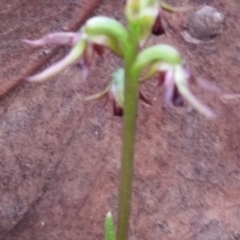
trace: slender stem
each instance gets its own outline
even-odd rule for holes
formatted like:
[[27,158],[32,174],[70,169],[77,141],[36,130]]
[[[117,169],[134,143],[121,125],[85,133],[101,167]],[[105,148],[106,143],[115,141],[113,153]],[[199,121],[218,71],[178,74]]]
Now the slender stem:
[[135,142],[136,122],[137,114],[138,92],[138,76],[132,71],[132,67],[137,55],[138,49],[138,38],[139,28],[137,23],[131,23],[129,27],[129,40],[128,49],[125,49],[125,74],[124,113],[123,136],[122,158],[121,161],[120,185],[119,192],[118,217],[116,240],[128,240],[129,225],[129,221],[131,206],[132,181],[133,177],[134,150]]

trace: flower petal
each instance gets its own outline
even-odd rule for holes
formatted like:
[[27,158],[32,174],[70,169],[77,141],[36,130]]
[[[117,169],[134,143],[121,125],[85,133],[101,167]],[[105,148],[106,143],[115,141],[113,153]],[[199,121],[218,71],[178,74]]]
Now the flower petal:
[[163,9],[164,10],[168,12],[179,12],[177,13],[192,11],[190,10],[194,10],[197,8],[195,7],[189,6],[179,7],[175,7],[170,5],[163,1],[160,1],[160,4]]
[[169,45],[165,44],[160,44],[158,45],[154,45],[143,50],[139,53],[136,59],[135,63],[133,67],[136,72],[140,74],[144,67],[146,67],[151,64],[153,64],[157,62],[166,64],[167,65],[173,66],[181,63],[181,57],[179,52],[173,47]]
[[123,108],[124,104],[124,69],[121,68],[119,69],[113,73],[112,85],[111,86],[110,93],[111,97],[115,100],[118,105]]
[[109,84],[103,91],[93,95],[88,96],[82,99],[85,101],[89,101],[98,100],[103,98],[106,97],[111,87],[111,84]]
[[195,78],[196,83],[201,87],[206,90],[217,94],[222,94],[223,92],[224,91],[212,83],[204,79],[200,78]]
[[183,97],[181,95],[178,90],[176,86],[174,88],[174,92],[172,100],[172,104],[177,107],[185,105],[184,104]]
[[207,106],[200,102],[189,90],[189,89],[183,87],[179,87],[181,88],[178,88],[180,93],[181,93],[184,98],[198,111],[207,117],[213,119],[217,118],[216,117],[215,113]]
[[227,94],[223,94],[221,98],[224,100],[231,100],[240,99],[240,93],[229,93]]
[[188,80],[187,78],[188,76],[182,66],[179,66],[175,67],[175,77],[174,75],[175,83],[176,85],[180,94],[189,102],[191,106],[201,113],[207,117],[212,119],[216,118],[216,116],[211,109],[207,106],[201,103],[192,93],[189,89],[188,86]]
[[118,41],[123,44],[124,47],[128,40],[128,34],[125,27],[118,21],[114,19],[104,16],[95,16],[97,17],[90,18],[82,29],[83,33],[84,32],[89,36],[95,36],[104,35],[114,39]]
[[163,83],[165,75],[165,74],[168,70],[172,69],[172,66],[168,64],[166,64],[162,62],[157,61],[150,64],[150,65],[147,71],[147,72],[144,77],[141,81],[142,82],[147,80],[153,76],[154,74],[158,73],[159,84],[158,84],[159,86]]
[[82,54],[85,48],[85,41],[82,41],[75,45],[67,56],[58,62],[54,64],[42,72],[37,74],[33,76],[28,77],[26,80],[32,82],[43,82],[56,75],[65,69],[70,65],[76,61]]
[[22,41],[30,45],[35,47],[39,47],[49,45],[68,45],[72,46],[73,45],[79,41],[81,37],[81,35],[78,31],[77,33],[73,32],[55,32],[57,33],[52,33],[45,36],[40,39],[35,40],[23,39]]
[[165,108],[169,106],[169,105],[172,101],[174,93],[174,78],[173,80],[174,75],[172,70],[171,70],[167,72],[166,71],[166,75],[164,81],[165,94],[164,95],[164,101],[163,108]]
[[143,47],[146,42],[150,36],[155,22],[159,12],[159,4],[153,4],[152,6],[144,7],[146,8],[142,10],[140,18],[141,32],[139,38],[140,36],[140,47]]

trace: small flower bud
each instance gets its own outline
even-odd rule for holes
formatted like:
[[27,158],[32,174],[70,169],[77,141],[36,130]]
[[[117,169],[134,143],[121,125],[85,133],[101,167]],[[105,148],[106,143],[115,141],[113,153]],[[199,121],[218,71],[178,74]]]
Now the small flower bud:
[[125,12],[126,18],[130,21],[138,19],[141,9],[142,2],[145,0],[127,0],[126,6],[125,8]]

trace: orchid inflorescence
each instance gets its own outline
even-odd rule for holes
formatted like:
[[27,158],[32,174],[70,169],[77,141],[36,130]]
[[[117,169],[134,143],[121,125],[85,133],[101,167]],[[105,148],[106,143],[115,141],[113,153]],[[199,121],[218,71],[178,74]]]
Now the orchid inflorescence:
[[[28,77],[26,80],[30,82],[43,82],[61,72],[73,63],[78,63],[83,72],[83,78],[87,77],[90,68],[95,55],[103,56],[105,48],[109,50],[119,57],[124,59],[127,53],[129,44],[128,37],[128,32],[124,26],[116,20],[105,16],[96,16],[86,21],[83,27],[77,32],[58,32],[49,34],[38,40],[32,40],[24,39],[23,41],[29,45],[38,47],[56,45],[67,45],[72,47],[70,53],[58,62],[41,72],[33,76]],[[213,118],[215,115],[210,109],[199,101],[189,89],[189,84],[198,84],[208,90],[213,90],[215,93],[221,91],[206,82],[200,81],[195,77],[186,66],[179,53],[174,47],[164,44],[159,44],[144,49],[139,53],[135,60],[132,71],[139,75],[139,82],[142,83],[154,76],[158,76],[158,86],[163,85],[165,90],[164,101],[164,107],[166,107],[171,103],[176,106],[181,106],[184,99],[194,108],[209,118]],[[189,7],[175,8],[160,0],[128,0],[126,5],[125,14],[129,21],[134,21],[140,29],[139,42],[139,49],[145,45],[151,34],[158,35],[165,33],[163,21],[167,21],[165,12],[184,12],[193,9]],[[114,114],[120,116],[123,114],[124,104],[124,82],[132,79],[125,79],[124,69],[119,69],[113,75],[113,79],[103,91],[97,94],[84,98],[84,100],[93,100],[105,97],[113,99]],[[149,103],[144,96],[139,90],[139,96],[145,103]],[[141,73],[147,67],[146,74],[140,79]]]

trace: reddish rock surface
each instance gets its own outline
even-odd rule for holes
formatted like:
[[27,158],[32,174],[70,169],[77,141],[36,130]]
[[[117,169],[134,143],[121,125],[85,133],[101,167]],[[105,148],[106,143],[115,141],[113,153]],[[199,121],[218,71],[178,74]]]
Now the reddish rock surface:
[[[76,66],[72,66],[57,77],[41,85],[24,83],[0,99],[0,139],[1,143],[0,162],[0,240],[8,240],[103,239],[103,223],[106,212],[111,210],[116,219],[119,168],[120,162],[122,120],[112,116],[112,105],[102,109],[104,103],[98,102],[83,104],[79,97],[96,92],[104,88],[111,77],[111,73],[122,64],[108,52],[104,58],[97,60],[87,81],[82,81],[80,71]],[[171,107],[165,111],[161,110],[162,90],[158,91],[152,107],[140,103],[138,124],[133,201],[130,236],[132,240],[139,239],[168,239],[225,240],[240,239],[240,123],[239,100],[225,102],[210,94],[194,89],[198,96],[212,107],[220,117],[215,121],[207,120],[187,106],[180,108]],[[52,31],[75,28],[88,12],[90,1],[77,0],[27,1],[8,1],[0,0],[1,9],[0,22],[0,84],[2,92],[36,67],[41,61],[45,63],[45,67],[65,55],[68,49],[53,50],[54,56],[49,60],[44,59],[52,53],[49,49],[33,49],[21,43],[20,38],[36,38]],[[191,67],[199,75],[229,91],[240,92],[240,4],[238,0],[214,0],[204,1],[192,0],[176,1],[172,0],[171,3],[178,5],[185,3],[197,6],[206,3],[226,13],[226,20],[222,33],[209,43],[196,45],[185,42],[180,33],[185,16],[181,14],[169,16],[169,20],[178,31],[168,32],[165,36],[151,39],[150,43],[162,42],[172,44],[177,47]],[[125,1],[102,0],[93,14],[103,14],[123,20],[122,12]],[[150,100],[155,90],[155,82],[150,82],[142,88]]]

